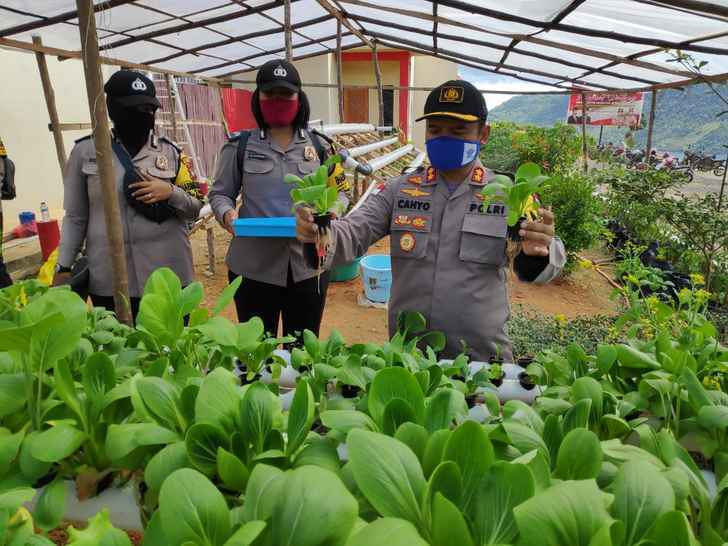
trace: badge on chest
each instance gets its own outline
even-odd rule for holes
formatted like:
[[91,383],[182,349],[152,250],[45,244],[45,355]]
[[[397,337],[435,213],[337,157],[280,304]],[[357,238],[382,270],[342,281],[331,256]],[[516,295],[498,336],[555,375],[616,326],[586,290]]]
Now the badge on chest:
[[316,153],[315,149],[311,146],[306,146],[304,149],[304,159],[307,161],[313,161],[316,157]]
[[167,170],[169,166],[168,158],[164,155],[159,155],[156,157],[155,164],[156,168],[160,170]]

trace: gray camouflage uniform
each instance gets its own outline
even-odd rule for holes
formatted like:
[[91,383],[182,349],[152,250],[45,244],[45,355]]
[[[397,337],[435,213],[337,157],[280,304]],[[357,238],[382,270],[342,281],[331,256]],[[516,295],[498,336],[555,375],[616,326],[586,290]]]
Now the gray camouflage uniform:
[[[126,203],[123,186],[124,168],[113,153],[113,163],[125,245],[130,297],[141,297],[148,277],[159,267],[169,267],[179,276],[183,287],[194,280],[194,267],[187,223],[197,219],[203,203],[176,184],[168,202],[177,212],[177,216],[160,223],[149,220]],[[97,167],[95,146],[92,138],[87,137],[78,141],[73,149],[64,169],[64,217],[58,263],[67,267],[73,264],[85,240],[90,274],[89,293],[101,296],[113,296],[112,273],[100,179]],[[137,170],[174,184],[180,167],[180,150],[170,141],[151,134],[149,140],[132,160]]]
[[[496,355],[497,346],[506,362],[513,357],[506,326],[510,313],[507,280],[506,238],[507,234],[505,205],[493,204],[484,209],[479,193],[494,174],[483,170],[478,161],[468,178],[451,195],[445,182],[433,168],[410,175],[404,175],[378,187],[359,209],[342,219],[332,222],[332,240],[328,261],[330,266],[348,262],[366,253],[369,246],[390,234],[393,280],[389,305],[389,330],[391,336],[396,328],[396,316],[403,311],[418,311],[425,316],[431,329],[442,331],[447,335],[447,346],[442,356],[453,357],[463,351],[463,342],[473,360],[485,360]],[[566,258],[563,243],[554,237],[547,258],[519,255],[514,262],[514,269],[521,278],[541,284],[553,280],[563,268]]]

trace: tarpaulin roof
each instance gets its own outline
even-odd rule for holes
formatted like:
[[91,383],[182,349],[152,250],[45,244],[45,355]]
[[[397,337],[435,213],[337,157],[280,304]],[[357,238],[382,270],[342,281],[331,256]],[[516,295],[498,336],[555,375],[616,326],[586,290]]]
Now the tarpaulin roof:
[[[377,42],[380,47],[410,50],[514,78],[546,84],[555,90],[576,87],[597,90],[658,88],[692,83],[696,75],[674,61],[668,51],[679,49],[700,61],[708,61],[702,72],[717,81],[728,78],[728,0],[362,0],[291,0],[293,59],[335,52],[339,18],[343,22],[342,48],[348,49]],[[202,78],[230,79],[284,54],[284,0],[106,0],[95,4],[99,41],[104,57],[164,71],[186,72]],[[32,35],[40,35],[44,46],[59,55],[78,56],[81,48],[75,0],[3,0],[0,6],[0,45],[32,49]]]

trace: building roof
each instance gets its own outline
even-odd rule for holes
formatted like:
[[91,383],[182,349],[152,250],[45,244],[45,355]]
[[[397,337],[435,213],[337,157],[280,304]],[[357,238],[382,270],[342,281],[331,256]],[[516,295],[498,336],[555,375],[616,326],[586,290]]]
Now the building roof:
[[[511,78],[544,84],[554,91],[566,91],[574,87],[599,91],[676,87],[702,80],[689,67],[673,61],[674,49],[690,55],[698,62],[707,61],[702,71],[712,81],[728,80],[728,0],[415,0],[291,0],[291,28],[294,60],[335,52],[340,20],[342,50],[377,43],[379,47],[407,50],[434,56]],[[149,69],[229,81],[271,59],[285,56],[284,0],[106,0],[95,4],[99,40],[103,55],[113,64],[139,65]],[[38,50],[31,36],[40,35],[46,53],[79,58],[81,49],[75,0],[4,0],[0,8],[0,45]]]

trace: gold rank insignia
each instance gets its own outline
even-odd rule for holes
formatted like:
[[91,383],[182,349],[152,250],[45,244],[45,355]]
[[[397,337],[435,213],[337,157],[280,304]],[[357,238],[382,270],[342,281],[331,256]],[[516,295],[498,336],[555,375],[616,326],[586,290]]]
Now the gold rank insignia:
[[412,225],[413,227],[418,229],[422,229],[426,227],[428,222],[426,217],[418,216],[412,219]]
[[411,225],[412,221],[408,215],[397,215],[394,220],[394,224],[400,226],[406,226]]
[[485,173],[484,174],[484,169],[480,167],[476,167],[472,172],[471,181],[476,183],[480,183],[483,181]]
[[418,188],[406,188],[401,190],[402,192],[403,193],[413,197],[422,197],[431,195],[431,192],[427,192],[423,191]]
[[407,182],[411,184],[418,185],[422,183],[422,177],[418,175],[414,175],[416,176],[410,176],[407,180]]
[[415,248],[416,244],[416,240],[413,234],[409,232],[405,232],[400,238],[400,247],[402,251],[407,252],[411,252]]
[[162,155],[158,155],[155,161],[155,165],[158,169],[162,170],[166,170],[168,167],[168,160],[166,156]]
[[436,177],[436,169],[433,167],[429,167],[427,170],[427,181],[430,182],[434,181]]
[[464,95],[464,88],[459,86],[446,86],[441,89],[439,101],[441,103],[462,103]]
[[0,157],[8,156],[2,140],[0,137]]
[[311,161],[315,159],[316,155],[315,149],[311,146],[306,146],[304,149],[304,159],[307,161]]

